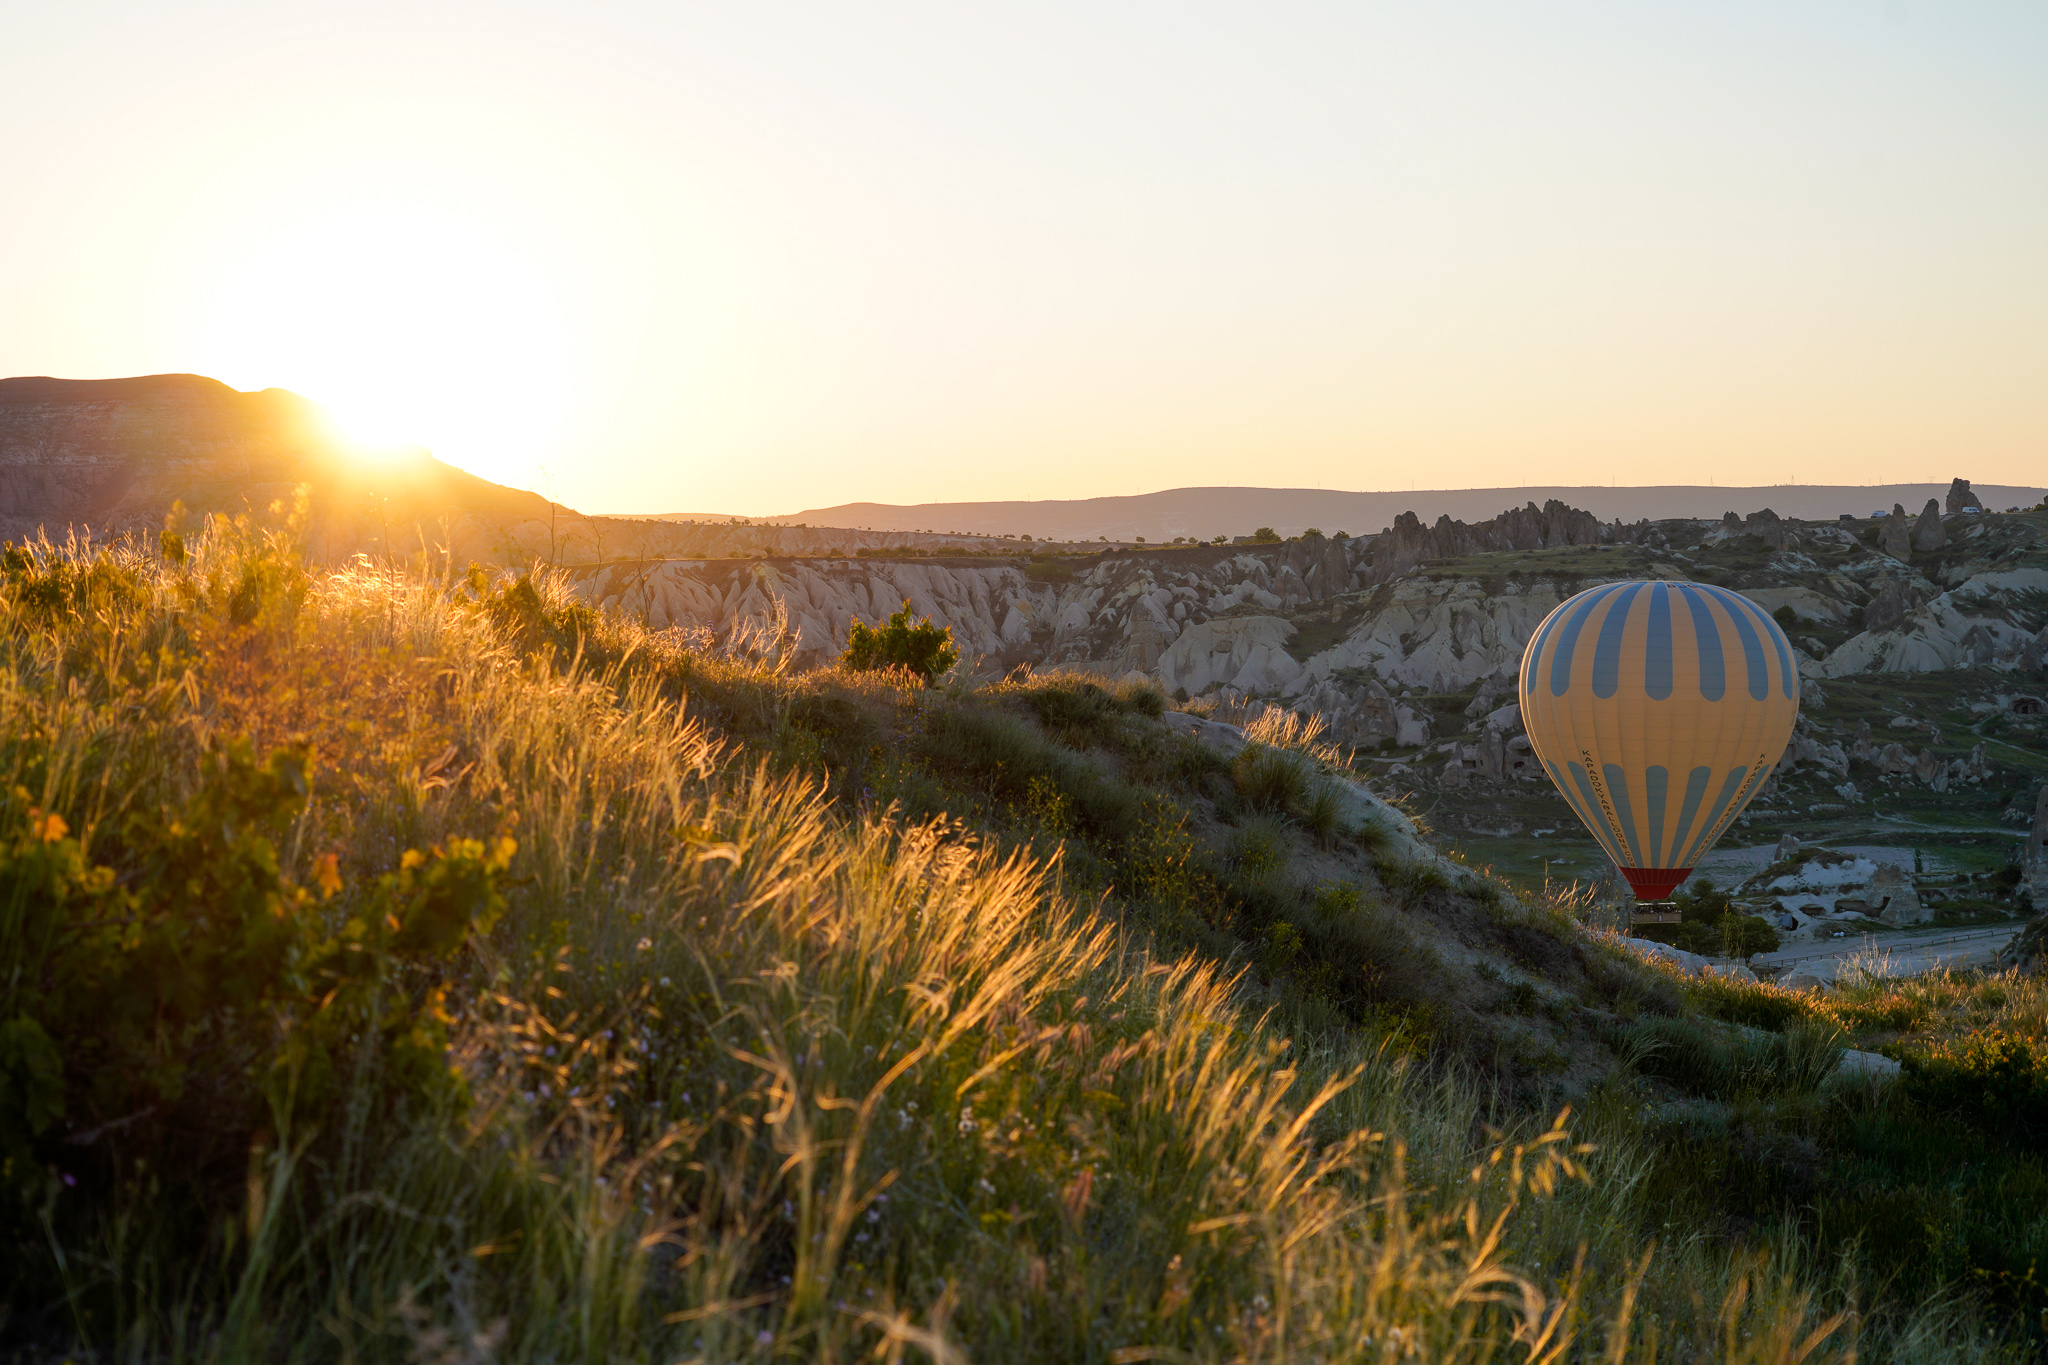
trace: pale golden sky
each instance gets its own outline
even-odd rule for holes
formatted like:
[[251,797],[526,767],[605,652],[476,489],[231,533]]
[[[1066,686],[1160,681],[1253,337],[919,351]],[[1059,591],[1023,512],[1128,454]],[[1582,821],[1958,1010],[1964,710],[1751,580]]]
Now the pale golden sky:
[[367,437],[418,441],[463,467],[597,511],[786,511],[844,501],[1070,497],[1227,483],[1373,489],[1518,483],[2040,481],[2048,443],[2048,5],[2027,3],[967,4],[68,3],[10,9],[0,79],[0,373],[94,377],[184,370],[306,393]]

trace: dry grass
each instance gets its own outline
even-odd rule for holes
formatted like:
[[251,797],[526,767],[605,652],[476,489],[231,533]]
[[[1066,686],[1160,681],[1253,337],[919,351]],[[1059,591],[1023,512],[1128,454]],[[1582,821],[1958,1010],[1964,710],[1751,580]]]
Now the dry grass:
[[[1646,1159],[1621,1120],[1572,1116],[1488,1133],[1489,1097],[1451,1072],[1425,1076],[1366,1029],[1281,1038],[1213,962],[1166,959],[1060,891],[1057,873],[950,821],[849,814],[804,773],[776,773],[697,718],[706,704],[787,708],[808,688],[759,637],[723,651],[612,619],[577,622],[560,582],[538,584],[539,626],[519,627],[448,574],[357,569],[311,581],[254,634],[201,629],[189,586],[282,553],[255,532],[215,528],[183,569],[131,557],[140,596],[39,623],[10,597],[0,679],[6,773],[107,844],[124,811],[177,800],[212,735],[311,743],[322,773],[286,859],[300,878],[336,851],[353,887],[419,844],[512,828],[522,844],[510,913],[470,955],[451,1007],[471,1108],[357,1126],[357,1146],[252,1147],[247,1183],[201,1194],[208,1220],[175,1221],[146,1181],[85,1209],[60,1193],[46,1222],[7,1243],[15,1284],[54,1287],[60,1307],[32,1324],[51,1343],[141,1359],[1241,1360],[1849,1360],[1860,1332],[1853,1283],[1781,1246],[1768,1255],[1728,1250],[1698,1229],[1644,1239],[1656,1216],[1637,1204]],[[1968,1314],[1939,1304],[1889,1330],[1894,1359],[1970,1358]],[[1315,754],[1315,735],[1273,722],[1266,751]],[[222,1233],[255,1209],[256,1240]],[[885,687],[875,705],[922,704]],[[49,1306],[13,1302],[14,1324]]]
[[1306,716],[1290,709],[1269,706],[1244,727],[1248,741],[1275,749],[1298,752],[1325,768],[1340,771],[1349,770],[1351,753],[1326,740],[1327,724],[1320,715]]

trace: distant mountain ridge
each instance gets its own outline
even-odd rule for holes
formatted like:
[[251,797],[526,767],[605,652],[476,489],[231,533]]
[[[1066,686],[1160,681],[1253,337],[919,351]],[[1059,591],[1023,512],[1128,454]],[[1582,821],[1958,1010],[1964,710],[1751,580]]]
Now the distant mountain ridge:
[[190,373],[111,379],[66,379],[35,375],[0,379],[0,542],[79,534],[152,540],[175,504],[193,514],[259,512],[309,491],[308,550],[319,560],[338,563],[354,555],[432,554],[507,566],[641,559],[873,552],[880,549],[965,547],[964,538],[729,525],[731,518],[696,517],[691,527],[656,520],[592,518],[530,491],[502,486],[437,460],[421,447],[365,454],[340,437],[321,405],[283,388],[244,393],[212,378]]
[[174,502],[198,512],[261,508],[308,484],[320,509],[331,516],[363,512],[390,521],[468,513],[532,517],[546,515],[547,500],[533,493],[503,487],[438,461],[417,447],[376,463],[363,461],[338,437],[321,405],[283,388],[242,393],[217,380],[189,373],[100,380],[73,380],[38,376],[0,379],[0,532],[11,536],[89,527],[98,533],[156,529]]
[[[93,535],[154,534],[175,502],[194,513],[260,510],[309,488],[312,498],[311,549],[322,560],[427,549],[488,563],[601,563],[609,560],[872,553],[894,549],[994,549],[1007,534],[1065,543],[1244,536],[1265,525],[1289,536],[1310,528],[1372,535],[1411,512],[1426,526],[1445,516],[1475,525],[1556,501],[1606,522],[1745,514],[1769,507],[1781,517],[1821,521],[1903,505],[1911,512],[1946,494],[1946,485],[1553,487],[1375,492],[1274,488],[1185,488],[1132,496],[1069,500],[838,505],[763,519],[703,513],[621,517],[591,516],[442,463],[420,448],[368,461],[338,436],[320,404],[282,388],[243,392],[199,374],[83,380],[35,376],[0,379],[0,540],[89,529]],[[1978,484],[1977,495],[1991,509],[2039,504],[2042,488]]]
[[[1949,490],[1946,482],[1872,485],[1664,486],[1544,486],[1379,492],[1257,487],[1189,487],[1136,495],[1071,500],[948,502],[907,505],[859,502],[753,519],[756,523],[854,527],[882,531],[923,531],[983,535],[1023,534],[1060,540],[1170,540],[1176,536],[1246,535],[1262,525],[1291,536],[1311,527],[1360,535],[1391,527],[1400,513],[1413,511],[1426,523],[1443,516],[1474,523],[1532,504],[1540,508],[1554,499],[1608,521],[1677,518],[1719,518],[1729,510],[1745,515],[1768,507],[1782,517],[1834,521],[1842,512],[1862,516],[1900,504],[1914,512]],[[2038,505],[2048,488],[1977,483],[1973,487],[1989,509]],[[727,520],[722,514],[675,514],[660,519]]]

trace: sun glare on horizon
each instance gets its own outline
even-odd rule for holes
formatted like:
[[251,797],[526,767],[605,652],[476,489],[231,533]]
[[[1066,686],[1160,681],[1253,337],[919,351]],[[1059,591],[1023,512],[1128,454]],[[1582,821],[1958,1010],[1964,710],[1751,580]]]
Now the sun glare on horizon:
[[213,294],[209,346],[217,373],[242,387],[287,387],[325,406],[340,433],[369,457],[407,446],[425,446],[439,458],[500,482],[531,485],[561,424],[563,351],[559,311],[547,282],[530,261],[486,226],[402,203],[352,209],[293,223],[225,267]]

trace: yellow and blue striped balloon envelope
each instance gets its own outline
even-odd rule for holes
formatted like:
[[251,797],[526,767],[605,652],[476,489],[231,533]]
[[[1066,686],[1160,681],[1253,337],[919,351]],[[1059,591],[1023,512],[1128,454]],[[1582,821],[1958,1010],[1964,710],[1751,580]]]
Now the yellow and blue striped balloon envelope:
[[1799,679],[1791,647],[1780,629],[1757,604],[1732,591],[1691,582],[1632,581],[1601,585],[1570,598],[1543,620],[1524,653],[1519,688],[1522,721],[1536,755],[1559,790],[1642,899],[1662,899],[1678,886],[1753,797],[1773,770],[1792,734],[1798,711]]

